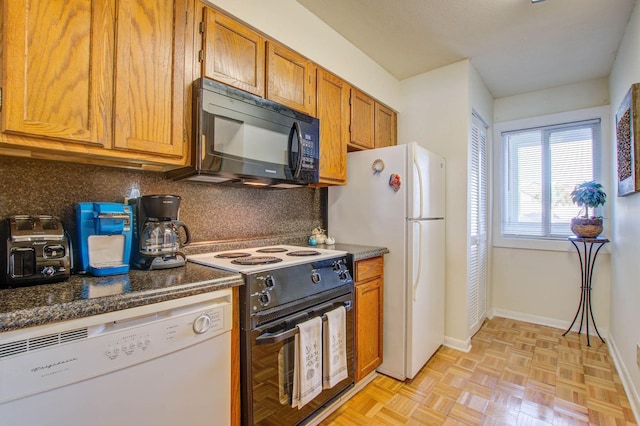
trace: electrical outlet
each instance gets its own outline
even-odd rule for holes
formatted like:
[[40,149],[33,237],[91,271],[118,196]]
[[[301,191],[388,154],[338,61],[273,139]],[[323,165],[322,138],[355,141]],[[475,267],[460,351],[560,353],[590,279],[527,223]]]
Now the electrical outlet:
[[640,343],[637,344],[636,357],[636,362],[639,368],[640,368]]

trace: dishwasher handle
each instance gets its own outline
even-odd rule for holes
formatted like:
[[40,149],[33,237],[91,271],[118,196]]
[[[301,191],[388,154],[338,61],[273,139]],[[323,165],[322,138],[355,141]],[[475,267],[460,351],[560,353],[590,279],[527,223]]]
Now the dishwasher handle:
[[[277,333],[269,333],[269,332],[262,334],[256,338],[256,344],[259,345],[276,343],[281,342],[293,337],[300,331],[297,326]],[[319,312],[327,312],[335,308],[335,304],[327,304],[313,310]],[[307,314],[300,316],[301,320],[297,322],[300,323],[308,319],[318,316],[319,315],[313,315],[313,311],[311,315]],[[344,306],[346,311],[350,311],[352,308],[352,301],[346,301],[341,305]],[[321,318],[324,324],[327,320],[327,315],[322,313]]]

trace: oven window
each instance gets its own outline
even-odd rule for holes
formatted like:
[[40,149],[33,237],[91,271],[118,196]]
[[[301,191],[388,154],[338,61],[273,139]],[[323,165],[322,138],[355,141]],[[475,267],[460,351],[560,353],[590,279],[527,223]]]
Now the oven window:
[[291,408],[293,385],[294,351],[294,337],[279,343],[258,345],[253,347],[252,359],[253,393],[254,423],[259,424],[268,419],[274,419],[299,410]]
[[294,364],[295,358],[295,350],[294,339],[290,339],[290,341],[284,344],[280,349],[278,355],[278,372],[279,378],[278,382],[279,400],[281,404],[291,405],[292,401]]

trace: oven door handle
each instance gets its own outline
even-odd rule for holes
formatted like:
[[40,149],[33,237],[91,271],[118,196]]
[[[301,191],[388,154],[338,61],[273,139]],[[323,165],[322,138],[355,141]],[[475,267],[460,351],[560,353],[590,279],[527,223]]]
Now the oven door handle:
[[[285,331],[277,333],[265,333],[261,335],[256,338],[256,344],[259,345],[276,343],[281,342],[290,338],[294,337],[298,332],[298,328],[294,327]],[[325,305],[318,309],[317,310],[325,312],[329,310],[335,305],[330,304],[329,305]],[[343,304],[347,312],[352,309],[352,305],[351,301],[345,301]],[[321,317],[323,322],[327,322],[327,317],[324,313]],[[315,316],[308,316],[311,318]]]

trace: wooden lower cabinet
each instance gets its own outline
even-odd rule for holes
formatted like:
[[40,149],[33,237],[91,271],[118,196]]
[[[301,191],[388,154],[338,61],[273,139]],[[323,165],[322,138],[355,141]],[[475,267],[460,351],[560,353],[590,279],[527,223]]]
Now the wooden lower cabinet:
[[384,288],[383,257],[381,256],[355,262],[355,339],[356,357],[355,380],[359,381],[377,368],[383,362],[383,292]]

